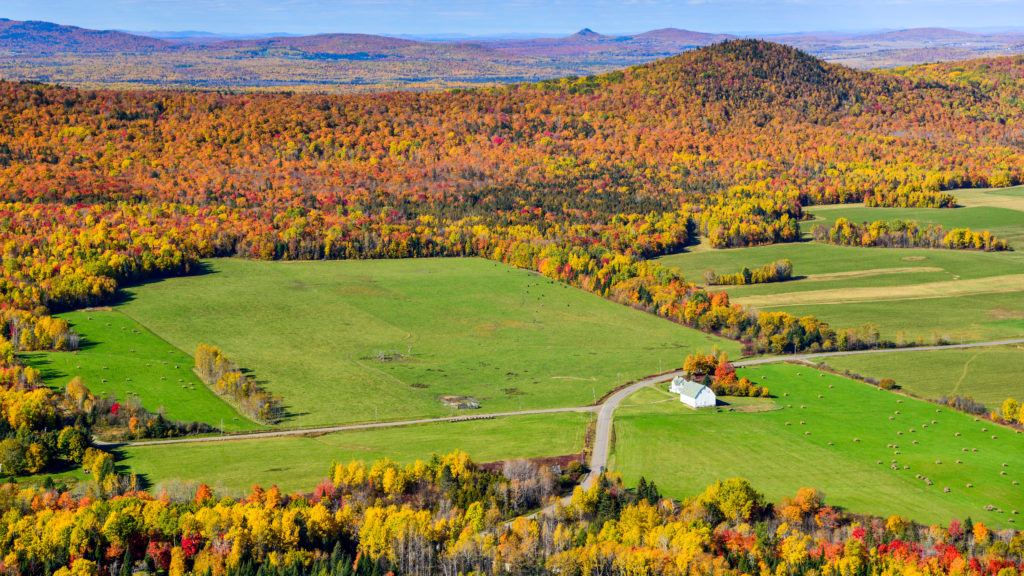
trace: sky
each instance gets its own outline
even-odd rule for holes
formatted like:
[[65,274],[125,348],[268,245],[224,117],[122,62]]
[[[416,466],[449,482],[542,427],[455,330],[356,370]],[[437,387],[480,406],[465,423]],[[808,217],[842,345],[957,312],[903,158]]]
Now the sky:
[[279,32],[301,34],[337,32],[384,34],[462,34],[480,36],[516,33],[567,34],[586,27],[607,34],[635,33],[657,28],[672,27],[711,32],[754,34],[813,31],[858,31],[918,27],[993,28],[1024,25],[1024,0],[559,0],[206,0],[0,0],[0,16],[16,20],[42,20],[90,28],[143,31],[196,30],[223,33],[266,33]]

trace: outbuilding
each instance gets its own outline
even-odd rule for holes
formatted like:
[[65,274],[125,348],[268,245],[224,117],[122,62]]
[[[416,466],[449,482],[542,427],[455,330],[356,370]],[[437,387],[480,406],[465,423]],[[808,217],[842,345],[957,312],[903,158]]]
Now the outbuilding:
[[675,394],[679,394],[681,402],[693,408],[715,407],[717,401],[715,393],[708,387],[699,383],[689,380],[683,377],[675,377],[672,381],[669,388],[669,392]]

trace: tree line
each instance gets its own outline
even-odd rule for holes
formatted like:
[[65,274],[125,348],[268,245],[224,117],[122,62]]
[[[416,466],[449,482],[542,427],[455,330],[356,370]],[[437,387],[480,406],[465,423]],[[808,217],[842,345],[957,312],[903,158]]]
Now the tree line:
[[[616,475],[601,475],[587,491],[576,486],[568,503],[533,517],[518,516],[509,496],[516,481],[541,482],[554,471],[513,466],[513,478],[484,470],[459,452],[403,465],[385,460],[332,465],[330,476],[308,493],[284,494],[279,488],[254,486],[243,498],[219,496],[203,483],[175,494],[134,492],[115,497],[75,497],[71,493],[5,484],[0,489],[0,552],[6,569],[20,574],[55,573],[62,576],[136,573],[236,575],[275,574],[446,575],[484,573],[515,576],[534,574],[644,574],[653,576],[753,574],[967,574],[973,576],[1011,576],[1019,573],[1024,552],[1024,536],[1014,530],[995,530],[969,519],[924,527],[899,516],[884,518],[854,515],[826,503],[825,494],[808,487],[774,505],[743,478],[721,480],[682,502],[663,498],[650,483],[628,489]],[[101,456],[89,465],[106,469],[110,462]]]
[[244,373],[216,347],[202,344],[198,344],[195,353],[195,369],[200,378],[210,387],[219,394],[231,398],[241,411],[258,422],[269,424],[278,423],[284,416],[283,398],[279,395],[273,395],[262,388],[251,378]]
[[916,222],[906,220],[878,221],[858,224],[840,216],[831,227],[817,226],[811,232],[816,241],[838,245],[894,248],[936,248],[993,251],[1003,251],[1011,249],[1006,241],[996,238],[988,231],[977,232],[964,228],[957,228],[946,232],[941,225],[923,226]]
[[709,285],[742,285],[785,281],[791,279],[793,267],[791,261],[787,259],[783,259],[766,264],[752,271],[746,265],[738,272],[730,274],[718,274],[710,268],[704,272],[705,283]]

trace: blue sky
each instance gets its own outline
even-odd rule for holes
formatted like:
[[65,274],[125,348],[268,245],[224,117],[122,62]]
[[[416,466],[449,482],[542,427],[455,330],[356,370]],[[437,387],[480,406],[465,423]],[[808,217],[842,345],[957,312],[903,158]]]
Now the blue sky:
[[457,33],[483,35],[521,32],[563,34],[587,27],[603,33],[629,33],[670,26],[710,32],[767,33],[818,30],[863,30],[928,26],[976,28],[1024,25],[1024,0],[523,0],[247,0],[0,0],[0,18],[45,20],[97,29],[158,30],[199,30],[244,33],[279,32],[295,33],[346,32],[397,34],[426,34]]

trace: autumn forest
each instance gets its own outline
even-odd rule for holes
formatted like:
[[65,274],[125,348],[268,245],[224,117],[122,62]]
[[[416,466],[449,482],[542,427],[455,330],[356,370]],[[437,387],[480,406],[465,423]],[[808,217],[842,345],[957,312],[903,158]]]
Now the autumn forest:
[[[696,278],[656,259],[700,246],[713,251],[806,242],[875,249],[926,248],[960,253],[1007,252],[1020,248],[987,230],[899,220],[813,222],[808,208],[841,203],[876,208],[959,210],[956,189],[1009,187],[1024,183],[1024,57],[1006,57],[867,72],[830,64],[783,44],[736,39],[612,73],[476,89],[348,95],[73,89],[44,83],[0,81],[0,458],[3,476],[41,477],[69,468],[88,470],[89,491],[23,481],[0,486],[0,571],[9,574],[396,574],[958,574],[1014,576],[1024,567],[1024,534],[964,518],[929,526],[901,516],[873,517],[831,506],[813,486],[773,503],[745,480],[725,479],[682,501],[661,495],[654,475],[627,486],[620,475],[592,471],[591,483],[579,463],[555,468],[522,459],[486,467],[459,451],[415,462],[333,463],[319,486],[291,495],[256,486],[242,499],[215,493],[204,483],[188,498],[148,492],[146,483],[115,463],[115,450],[97,437],[120,441],[214,434],[213,423],[173,420],[138,403],[99,396],[80,378],[55,388],[21,358],[29,352],[80,350],[80,337],[60,312],[118,304],[124,287],[200,272],[205,258],[232,257],[259,260],[348,260],[473,257],[500,262],[701,332],[734,341],[745,357],[905,347],[915,344],[881,336],[873,325],[833,325],[817,316],[741,305],[724,288],[787,283],[805,272],[787,258],[741,268],[722,265]],[[270,426],[285,421],[288,399],[268,391],[215,345],[195,349],[195,377],[256,423]],[[686,361],[717,392],[747,401],[770,397],[775,388],[739,376],[726,357],[706,350]]]

